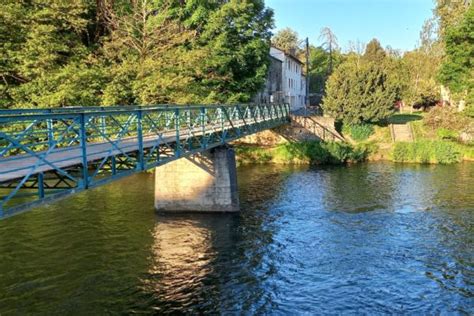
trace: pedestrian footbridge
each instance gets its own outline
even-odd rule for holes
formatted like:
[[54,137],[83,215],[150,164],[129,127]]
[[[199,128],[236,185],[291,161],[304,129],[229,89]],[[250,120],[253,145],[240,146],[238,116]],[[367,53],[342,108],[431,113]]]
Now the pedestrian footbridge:
[[[158,168],[157,173],[155,207],[165,210],[186,210],[191,208],[228,211],[236,210],[238,202],[235,198],[235,162],[233,154],[226,144],[241,137],[288,123],[290,118],[288,104],[266,104],[262,105],[243,105],[183,106],[171,105],[128,107],[78,107],[64,108],[0,110],[0,218],[11,216],[36,204],[100,185],[134,173],[169,164],[161,174]],[[186,157],[186,162],[174,161]],[[187,196],[195,202],[185,201]],[[231,199],[226,202],[226,195]]]

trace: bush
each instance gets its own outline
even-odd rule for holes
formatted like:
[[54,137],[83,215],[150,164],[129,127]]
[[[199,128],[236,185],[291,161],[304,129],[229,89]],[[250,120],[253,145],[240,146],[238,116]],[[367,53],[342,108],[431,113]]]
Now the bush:
[[432,130],[436,130],[440,128],[450,129],[456,131],[461,131],[465,129],[473,120],[459,113],[454,109],[450,107],[436,107],[431,109],[425,117],[424,122],[425,125],[432,128]]
[[374,129],[372,125],[368,124],[348,125],[345,124],[343,127],[343,133],[348,134],[350,134],[352,139],[356,141],[363,141],[367,139],[374,133]]
[[459,133],[450,129],[444,128],[439,128],[437,131],[437,136],[442,140],[457,140],[459,137]]
[[362,146],[352,147],[350,144],[338,142],[332,142],[307,141],[303,142],[287,143],[272,149],[264,149],[256,147],[246,147],[240,146],[235,149],[238,157],[239,163],[270,163],[293,164],[341,164],[349,162],[358,162],[366,160],[371,148],[370,146]]
[[459,148],[456,144],[443,141],[420,141],[412,143],[400,142],[395,144],[392,154],[393,160],[397,162],[433,163],[448,164],[460,162],[462,158],[461,152]]

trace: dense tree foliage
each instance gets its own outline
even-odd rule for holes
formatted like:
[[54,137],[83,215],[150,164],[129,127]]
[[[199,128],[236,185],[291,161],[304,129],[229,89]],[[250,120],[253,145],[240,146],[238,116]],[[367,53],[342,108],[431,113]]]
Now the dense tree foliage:
[[338,50],[334,50],[331,55],[326,49],[320,47],[316,47],[311,45],[309,58],[310,62],[310,92],[315,93],[324,94],[326,82],[329,77],[332,73],[334,69],[338,67],[339,63],[340,65],[344,59],[344,55]]
[[397,95],[396,88],[392,85],[388,79],[388,73],[376,63],[360,59],[353,55],[351,56],[337,68],[327,82],[326,93],[323,103],[323,108],[325,112],[336,118],[350,125],[354,125],[362,123],[378,122],[385,119],[392,114]]
[[401,98],[408,106],[421,107],[433,106],[437,103],[440,97],[439,86],[435,79],[439,63],[439,57],[425,52],[421,49],[417,49],[413,51],[405,53],[401,62],[402,64],[400,69],[401,87]]
[[385,51],[382,47],[380,43],[377,39],[373,39],[367,44],[365,52],[363,56],[364,59],[370,62],[375,62],[373,63],[381,64],[384,62],[387,55]]
[[439,73],[439,78],[442,83],[449,87],[452,92],[459,95],[461,99],[465,100],[471,111],[474,104],[474,6],[471,6],[459,23],[452,25],[445,30],[445,47],[446,55]]
[[202,102],[206,103],[248,101],[261,86],[265,78],[272,23],[272,12],[264,6],[264,0],[237,1],[163,0],[73,0],[69,1],[55,0],[6,0],[1,4],[0,17],[0,107],[29,106],[47,107],[51,106],[172,103]]
[[87,18],[88,10],[87,4],[81,1],[20,1],[10,0],[3,4],[0,13],[0,55],[1,95],[0,100],[2,106],[10,106],[14,104],[18,106],[37,105],[46,106],[61,105],[77,99],[80,103],[87,103],[94,100],[96,84],[100,81],[101,75],[89,68],[91,49],[87,40],[88,22]]
[[462,19],[462,17],[468,9],[472,4],[472,0],[436,0],[435,14],[439,21],[439,34],[441,38],[444,38],[448,29],[451,27],[455,27],[459,24]]
[[273,46],[282,50],[287,53],[297,54],[299,50],[299,42],[300,42],[298,33],[290,28],[285,28],[280,30],[273,36],[271,41]]

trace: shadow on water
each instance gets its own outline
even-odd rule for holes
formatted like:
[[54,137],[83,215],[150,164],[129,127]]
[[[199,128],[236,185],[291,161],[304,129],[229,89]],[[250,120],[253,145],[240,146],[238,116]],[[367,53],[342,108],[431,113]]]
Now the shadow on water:
[[473,312],[474,237],[474,165],[426,166],[373,163],[342,167],[245,166],[238,169],[242,212],[235,214],[155,214],[153,207],[153,176],[149,174],[136,175],[0,222],[0,315],[33,313],[50,314],[158,313],[277,313],[281,314],[306,313],[419,313],[423,314],[452,313],[469,314]]

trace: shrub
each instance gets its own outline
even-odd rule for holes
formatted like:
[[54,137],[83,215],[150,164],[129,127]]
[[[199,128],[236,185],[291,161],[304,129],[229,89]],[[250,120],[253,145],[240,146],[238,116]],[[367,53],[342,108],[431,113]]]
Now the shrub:
[[450,107],[435,107],[425,116],[424,123],[425,125],[430,127],[434,130],[441,128],[449,129],[456,131],[461,131],[467,127],[472,121],[471,119],[459,113],[454,109]]
[[363,141],[367,139],[374,133],[374,129],[372,125],[368,124],[346,125],[346,123],[343,127],[343,132],[347,134],[350,134],[352,139],[356,141]]
[[392,157],[395,162],[406,162],[429,163],[434,163],[449,164],[461,161],[462,157],[459,147],[453,143],[442,141],[420,141],[412,143],[400,142],[395,144],[392,154]]
[[239,163],[271,163],[294,164],[341,164],[349,162],[357,162],[364,161],[367,157],[370,151],[370,146],[361,145],[353,148],[350,144],[338,142],[331,142],[308,141],[304,142],[287,143],[272,149],[264,149],[256,147],[246,147],[240,146],[235,149],[238,157]]

